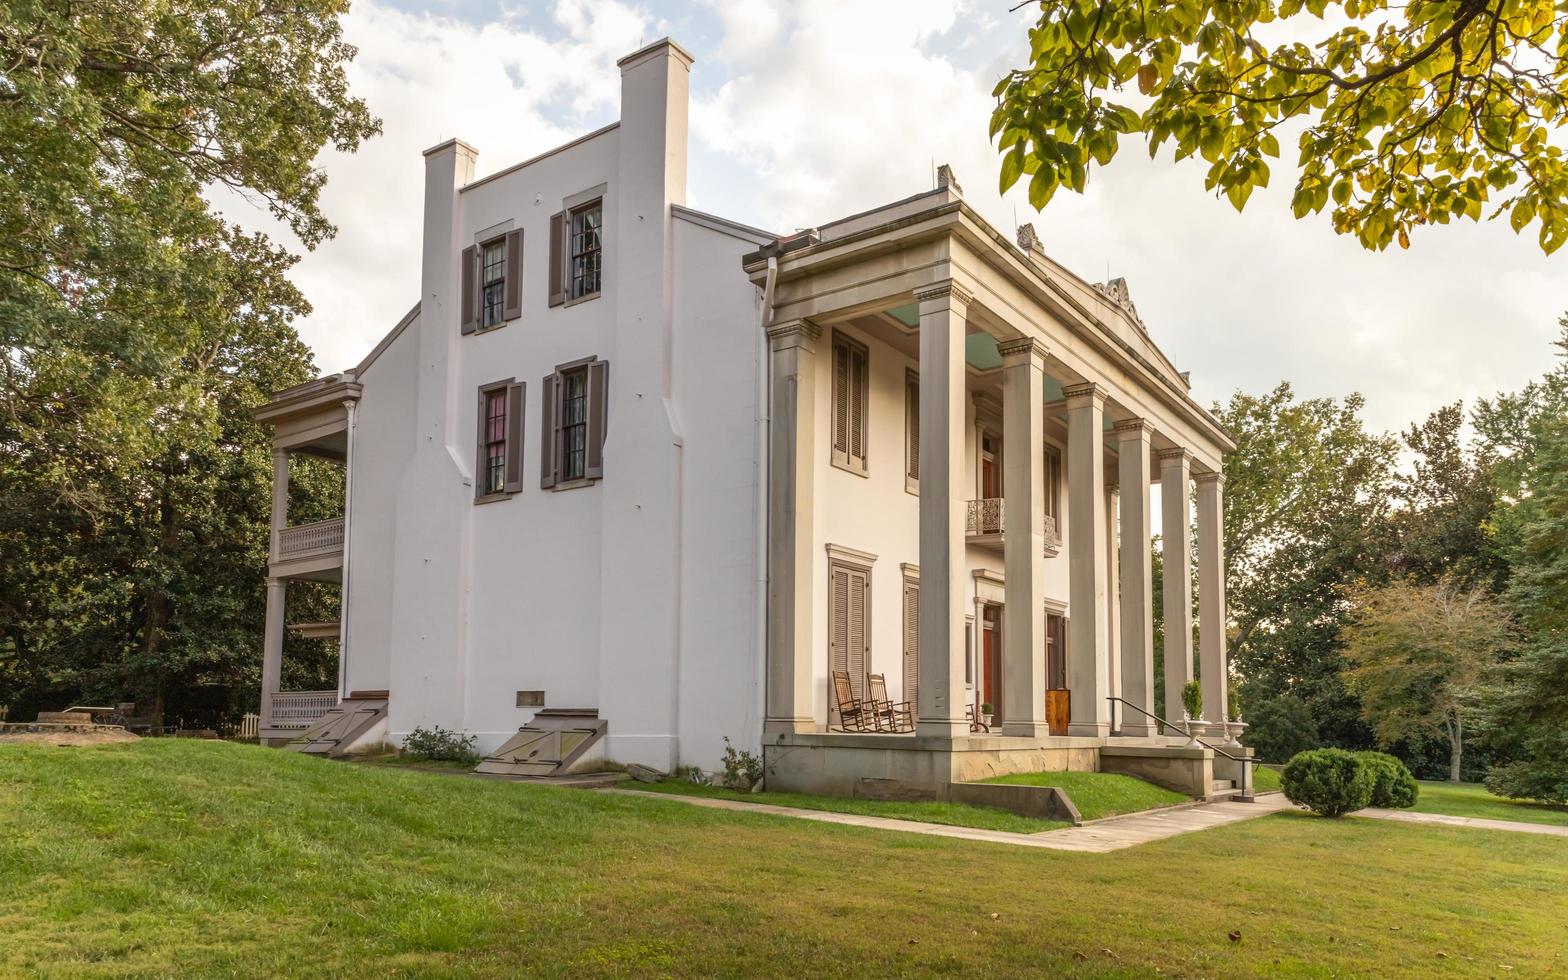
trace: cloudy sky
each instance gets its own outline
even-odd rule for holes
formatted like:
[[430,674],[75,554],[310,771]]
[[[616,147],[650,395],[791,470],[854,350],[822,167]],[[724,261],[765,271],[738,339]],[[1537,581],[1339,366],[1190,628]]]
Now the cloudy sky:
[[[384,121],[385,133],[352,157],[328,156],[324,204],[340,235],[302,260],[293,275],[315,308],[300,328],[325,372],[355,364],[418,297],[422,149],[455,135],[478,147],[481,176],[618,118],[618,57],[667,34],[694,53],[688,201],[694,207],[784,233],[933,187],[934,165],[952,164],[971,202],[1003,231],[1033,220],[1049,253],[1091,281],[1123,275],[1158,344],[1193,378],[1195,394],[1205,402],[1290,381],[1307,395],[1366,394],[1368,423],[1393,431],[1445,403],[1519,387],[1548,366],[1558,315],[1568,309],[1568,253],[1544,258],[1531,235],[1517,238],[1501,222],[1418,233],[1409,251],[1373,254],[1332,233],[1325,218],[1294,221],[1289,214],[1289,167],[1276,165],[1274,188],[1254,195],[1244,215],[1202,190],[1203,165],[1156,160],[1129,143],[1110,169],[1093,173],[1087,195],[1062,194],[1038,215],[1020,193],[996,193],[997,158],[986,137],[993,83],[1026,54],[1027,13],[1008,13],[1013,0],[455,0],[356,0],[345,30],[360,52],[351,72],[354,89]],[[229,209],[242,224],[268,223]]]

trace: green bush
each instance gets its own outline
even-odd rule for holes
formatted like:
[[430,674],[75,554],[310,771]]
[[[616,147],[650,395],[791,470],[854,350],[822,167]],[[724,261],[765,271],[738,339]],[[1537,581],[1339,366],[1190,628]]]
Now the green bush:
[[1191,719],[1198,719],[1201,715],[1203,704],[1202,688],[1199,681],[1194,680],[1186,683],[1183,688],[1181,694],[1183,705]]
[[1249,727],[1241,739],[1244,745],[1255,749],[1259,760],[1277,764],[1287,761],[1298,753],[1319,747],[1319,738],[1310,710],[1305,703],[1295,696],[1285,695],[1264,701],[1248,711],[1246,717]]
[[1371,805],[1384,808],[1408,808],[1414,805],[1418,797],[1419,787],[1411,773],[1401,760],[1384,752],[1364,751],[1357,754],[1372,776],[1373,782]]
[[414,728],[406,738],[402,748],[410,754],[427,760],[477,763],[480,759],[474,748],[476,736],[462,734],[444,729],[438,725],[429,730],[419,727]]
[[1281,787],[1289,800],[1323,816],[1336,817],[1368,806],[1372,799],[1374,780],[1368,765],[1354,753],[1331,748],[1311,750],[1296,754],[1285,767]]

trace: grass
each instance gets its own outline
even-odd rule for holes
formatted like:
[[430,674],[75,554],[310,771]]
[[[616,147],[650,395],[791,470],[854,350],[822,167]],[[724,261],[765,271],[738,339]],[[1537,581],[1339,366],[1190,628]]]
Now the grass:
[[382,754],[354,756],[350,761],[361,764],[393,766],[414,769],[463,772],[472,771],[481,759],[477,756],[468,760],[441,760],[425,758],[407,753],[390,752]]
[[1568,807],[1529,801],[1518,801],[1492,795],[1481,784],[1421,781],[1417,803],[1411,809],[1418,812],[1564,826],[1568,826]]
[[653,784],[629,784],[625,788],[793,807],[1020,833],[1037,833],[1070,826],[1065,822],[1026,817],[997,808],[952,803],[866,800],[781,792],[746,793],[714,786],[704,786],[676,779]]
[[1017,785],[1052,786],[1063,789],[1073,801],[1083,819],[1092,820],[1191,801],[1190,797],[1123,774],[1096,772],[1040,772],[1014,774],[991,777],[983,782]]
[[[1148,976],[1456,976],[1509,971],[1513,977],[1563,975],[1568,969],[1561,924],[1568,919],[1568,850],[1560,839],[1532,835],[1284,813],[1102,855],[1028,849],[694,807],[677,801],[464,778],[387,766],[348,765],[250,746],[169,739],[84,748],[2,747],[0,755],[0,976],[689,976]],[[1178,881],[1181,899],[1174,906],[1154,892]]]
[[1257,793],[1277,791],[1281,789],[1282,778],[1280,772],[1274,769],[1261,766],[1254,766],[1252,770],[1252,784],[1254,792]]

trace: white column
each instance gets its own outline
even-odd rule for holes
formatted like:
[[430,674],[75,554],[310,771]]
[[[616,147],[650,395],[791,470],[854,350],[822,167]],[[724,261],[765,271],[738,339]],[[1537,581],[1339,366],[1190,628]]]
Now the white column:
[[1000,343],[1004,375],[1004,440],[1008,449],[1004,456],[1004,550],[1005,582],[1003,735],[1038,738],[1049,734],[1045,716],[1044,523],[1044,434],[1043,421],[1045,346],[1033,337]]
[[813,703],[813,528],[816,343],[822,330],[809,320],[795,320],[768,327],[771,361],[769,452],[769,582],[766,709],[765,731],[770,734],[817,731]]
[[271,724],[271,708],[273,696],[280,688],[282,652],[285,625],[286,580],[268,577],[267,583],[261,680],[260,727],[265,728]]
[[275,447],[273,451],[273,482],[271,508],[270,560],[276,561],[279,556],[279,544],[282,529],[287,526],[287,510],[289,479],[289,452],[285,449]]
[[[1150,714],[1154,713],[1151,525],[1150,486],[1150,429],[1143,419],[1131,419],[1116,424],[1119,453],[1120,526],[1120,654],[1122,699]],[[1122,705],[1118,724],[1123,735],[1140,736],[1156,734],[1150,719]]]
[[1107,619],[1106,591],[1108,586],[1107,554],[1103,544],[1106,520],[1104,488],[1103,413],[1106,391],[1094,383],[1067,387],[1068,425],[1068,535],[1071,625],[1069,629],[1068,676],[1070,707],[1069,735],[1082,736],[1105,736],[1109,730]]
[[1204,705],[1204,717],[1212,723],[1224,722],[1227,718],[1228,676],[1223,528],[1223,475],[1214,471],[1196,475],[1199,591],[1199,628],[1201,679]]
[[1191,521],[1189,495],[1190,455],[1185,449],[1161,451],[1163,595],[1163,643],[1165,690],[1165,719],[1180,723],[1182,716],[1182,689],[1193,677],[1191,587]]
[[340,700],[350,693],[348,681],[349,629],[349,609],[352,531],[353,461],[356,422],[357,399],[345,399],[342,403],[345,409],[346,417],[344,468],[344,503],[342,564],[340,578],[339,637],[338,643],[339,669],[339,686],[338,695]]
[[920,452],[919,543],[921,578],[918,613],[918,673],[917,734],[950,738],[968,733],[964,710],[964,584],[965,558],[964,513],[966,494],[963,463],[965,412],[965,352],[966,312],[972,295],[950,280],[916,293],[920,314]]
[[1106,626],[1107,696],[1121,697],[1120,640],[1120,609],[1121,605],[1118,534],[1119,494],[1117,487],[1108,487],[1105,496],[1106,597]]

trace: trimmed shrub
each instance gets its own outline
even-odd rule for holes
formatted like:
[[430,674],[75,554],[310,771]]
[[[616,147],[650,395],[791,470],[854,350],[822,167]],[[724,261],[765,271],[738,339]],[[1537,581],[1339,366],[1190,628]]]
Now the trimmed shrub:
[[1194,680],[1186,682],[1181,693],[1183,705],[1191,719],[1195,720],[1201,717],[1203,706],[1202,688],[1199,681]]
[[444,729],[439,725],[429,730],[419,727],[414,728],[405,739],[403,749],[410,754],[425,759],[439,761],[450,761],[473,764],[479,762],[479,756],[475,749],[476,737]]
[[1282,779],[1282,789],[1289,800],[1322,816],[1335,817],[1367,807],[1372,799],[1374,780],[1368,765],[1354,753],[1331,748],[1310,750],[1296,754],[1285,767]]
[[1414,805],[1418,797],[1419,787],[1411,773],[1402,761],[1389,754],[1373,751],[1364,751],[1357,754],[1372,775],[1373,781],[1371,805],[1384,808],[1408,808]]

